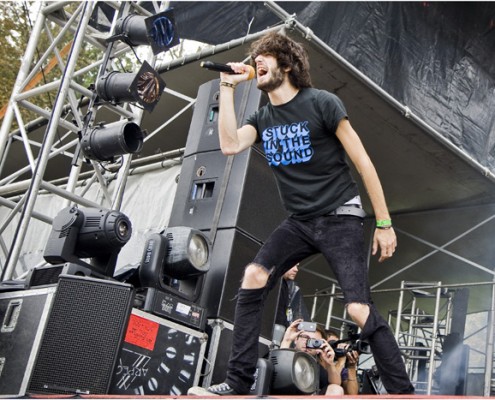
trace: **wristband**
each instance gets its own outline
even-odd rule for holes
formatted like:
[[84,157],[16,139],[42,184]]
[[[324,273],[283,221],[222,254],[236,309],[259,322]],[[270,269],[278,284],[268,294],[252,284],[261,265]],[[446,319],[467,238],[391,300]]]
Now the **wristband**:
[[387,219],[383,220],[376,220],[376,228],[381,229],[389,229],[392,227],[392,223],[391,219]]
[[228,82],[220,82],[220,86],[223,86],[228,87],[234,89],[235,89],[236,85]]

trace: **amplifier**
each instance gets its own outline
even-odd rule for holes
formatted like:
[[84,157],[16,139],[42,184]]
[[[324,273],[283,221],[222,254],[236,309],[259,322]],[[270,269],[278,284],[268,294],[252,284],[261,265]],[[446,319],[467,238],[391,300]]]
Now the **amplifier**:
[[195,303],[190,302],[166,292],[161,291],[154,288],[148,288],[136,295],[136,299],[142,304],[139,308],[151,313],[177,322],[199,330],[204,331],[206,323],[206,310]]

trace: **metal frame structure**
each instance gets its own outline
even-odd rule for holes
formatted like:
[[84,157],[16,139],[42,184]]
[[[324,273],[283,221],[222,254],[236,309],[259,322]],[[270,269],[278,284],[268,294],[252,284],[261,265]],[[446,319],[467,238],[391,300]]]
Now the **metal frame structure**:
[[[0,131],[0,172],[4,169],[15,143],[21,143],[27,160],[27,165],[0,180],[0,205],[11,210],[7,218],[0,222],[0,247],[7,261],[2,267],[2,280],[14,278],[16,266],[31,219],[36,219],[51,225],[52,219],[49,215],[34,210],[39,193],[46,191],[63,198],[66,205],[77,204],[84,206],[120,209],[127,179],[131,173],[131,167],[146,169],[167,160],[178,163],[183,149],[134,161],[131,155],[123,156],[120,164],[101,164],[91,160],[90,171],[82,171],[82,157],[77,155],[78,135],[82,128],[87,110],[78,104],[78,97],[91,99],[94,93],[77,83],[77,79],[92,71],[100,70],[105,67],[105,55],[110,61],[109,67],[118,69],[115,60],[132,50],[124,43],[114,44],[110,51],[105,35],[90,26],[90,18],[96,3],[86,2],[76,3],[77,7],[73,14],[66,10],[73,2],[40,2],[36,20]],[[482,166],[435,131],[406,107],[396,101],[344,60],[291,15],[273,3],[267,3],[268,8],[281,19],[281,25],[222,44],[205,49],[199,53],[187,54],[179,60],[158,63],[151,53],[145,59],[153,66],[163,72],[232,48],[253,40],[269,31],[284,28],[295,29],[331,58],[344,65],[390,104],[424,129],[465,161],[479,170],[491,181],[495,181],[495,175]],[[446,247],[451,243],[492,220],[494,215],[442,246],[437,246],[411,234],[411,238],[434,248],[426,257],[438,252],[442,252],[492,275],[495,283],[495,274],[491,269],[448,251]],[[109,113],[116,119],[129,119],[139,124],[143,117],[143,110],[131,104],[120,106],[106,104],[96,111]],[[51,59],[55,60],[61,72],[59,79],[26,90],[26,88],[45,62]],[[61,156],[73,161],[69,175],[65,178],[50,182],[44,178],[48,164]],[[77,70],[76,65],[82,46],[86,42],[101,50],[103,58],[92,64]],[[145,142],[158,133],[172,121],[194,105],[195,99],[169,89],[164,89],[170,94],[187,102],[181,110],[146,137]],[[150,15],[137,2],[106,2],[122,15],[131,11],[144,15]],[[495,304],[495,290],[492,289],[492,304],[487,335],[487,354],[493,354],[493,324]],[[42,109],[35,104],[35,97],[41,94],[56,92],[55,101],[51,110]],[[84,197],[87,189],[93,184],[98,185],[104,195],[101,205]],[[493,357],[487,357],[485,387],[485,395],[489,395],[493,376]],[[1,235],[17,215],[19,218],[12,243],[6,243]],[[36,48],[42,37],[48,38],[52,44],[35,62]],[[73,41],[65,62],[60,49],[65,45],[64,35],[73,35]],[[38,119],[26,123],[21,116],[20,108],[25,108],[39,115]],[[46,123],[46,129],[40,141],[30,136],[31,131]],[[168,2],[155,3],[157,13],[166,8]],[[420,262],[423,257],[397,271],[396,275]],[[333,315],[331,305],[327,318],[327,327]],[[52,24],[57,25],[61,31],[57,34],[53,33]],[[109,182],[115,182],[115,190],[109,191]],[[316,275],[308,264],[305,271]],[[373,290],[382,284],[383,280],[374,285]],[[19,129],[12,129],[15,120]],[[336,293],[334,284],[331,299]],[[403,230],[398,230],[405,235],[410,235]],[[314,313],[317,304],[315,296]]]
[[[91,160],[91,171],[81,171],[83,160],[78,148],[79,142],[78,135],[83,128],[88,109],[81,107],[77,100],[78,96],[90,101],[95,94],[77,83],[77,79],[91,71],[101,73],[108,69],[118,70],[116,63],[119,58],[132,50],[126,44],[113,42],[109,44],[105,42],[106,36],[90,26],[90,18],[96,3],[92,2],[75,3],[71,2],[40,2],[36,23],[31,34],[0,132],[0,168],[6,164],[13,143],[19,140],[23,145],[29,164],[1,180],[0,200],[2,205],[13,209],[0,229],[0,241],[2,250],[7,258],[2,270],[2,280],[13,278],[15,268],[31,218],[36,218],[51,225],[52,220],[49,216],[33,211],[39,193],[45,190],[65,199],[65,207],[72,203],[88,207],[102,207],[119,210],[130,167],[181,156],[181,150],[133,163],[131,155],[123,155],[119,163],[98,163]],[[103,110],[112,113],[112,118],[130,120],[139,125],[143,116],[143,110],[129,103],[121,106],[106,104],[90,111],[96,113]],[[55,184],[45,180],[44,175],[48,165],[58,155],[72,160],[72,167],[66,180]],[[61,72],[60,79],[26,90],[32,79],[40,69],[45,61],[55,59]],[[29,137],[29,124],[25,124],[20,113],[21,106],[41,116],[31,124],[37,126],[47,121],[45,133],[39,142]],[[76,70],[76,65],[83,43],[89,43],[102,52],[102,58],[91,65]],[[107,2],[116,9],[115,18],[132,12],[147,16],[152,15],[136,3],[128,2]],[[86,190],[93,184],[99,185],[104,197],[103,205],[84,198],[85,189],[78,195],[75,190],[83,178]],[[35,105],[35,96],[55,91],[56,95],[52,110],[45,110]],[[20,217],[13,241],[8,247],[1,234],[18,212]],[[34,60],[36,49],[41,38],[48,38],[52,43],[38,61]],[[72,45],[66,61],[62,59],[59,49],[67,39],[65,35],[73,35]],[[172,95],[177,95],[188,102],[186,109],[192,106],[196,100],[172,91]],[[155,60],[150,51],[145,60],[154,66]],[[108,185],[115,179],[116,190],[109,192]],[[53,24],[62,28],[56,37],[53,32]],[[21,192],[17,202],[6,198]],[[23,174],[30,174],[30,180],[18,181]],[[162,10],[168,3],[164,2],[157,6],[156,12]],[[11,131],[14,119],[20,128]],[[67,9],[75,4],[77,8],[72,14]],[[157,132],[153,132],[144,140],[148,140]],[[34,148],[38,149],[38,156],[34,155]],[[68,121],[68,116],[74,120]]]

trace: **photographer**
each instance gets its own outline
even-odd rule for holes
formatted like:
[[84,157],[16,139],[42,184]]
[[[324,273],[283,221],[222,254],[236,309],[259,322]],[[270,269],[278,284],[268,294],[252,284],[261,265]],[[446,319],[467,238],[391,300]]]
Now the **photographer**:
[[[341,376],[342,386],[346,395],[357,395],[359,392],[359,386],[357,378],[357,367],[359,359],[359,354],[357,350],[348,351],[349,344],[345,343],[338,343],[336,348],[341,350],[336,356],[336,368]],[[339,335],[335,332],[331,330],[327,330],[326,335],[327,340],[333,347],[333,342],[339,341]]]
[[[299,324],[304,320],[298,319],[293,322],[287,329],[281,344],[280,348],[293,348],[299,351],[305,352],[315,357],[319,363],[320,369],[320,394],[331,395],[343,395],[344,391],[341,385],[342,383],[340,373],[337,369],[335,363],[335,352],[325,339],[325,331],[317,325],[315,331],[298,330]],[[317,339],[312,344],[322,344],[317,348],[307,346],[311,343],[310,339]]]
[[299,263],[297,263],[283,275],[281,282],[280,293],[278,301],[275,324],[283,325],[286,329],[295,319],[309,320],[310,315],[306,307],[300,288],[296,282],[295,279],[299,270]]

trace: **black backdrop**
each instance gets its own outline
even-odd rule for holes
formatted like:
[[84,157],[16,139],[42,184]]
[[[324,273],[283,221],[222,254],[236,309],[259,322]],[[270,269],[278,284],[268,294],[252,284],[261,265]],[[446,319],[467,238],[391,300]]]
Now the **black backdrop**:
[[[487,2],[276,2],[290,14],[296,14],[297,19],[342,56],[401,103],[406,105],[435,129],[487,168],[495,168],[495,69],[495,3]],[[260,2],[181,2],[172,2],[181,37],[217,45],[262,30],[281,21]]]

